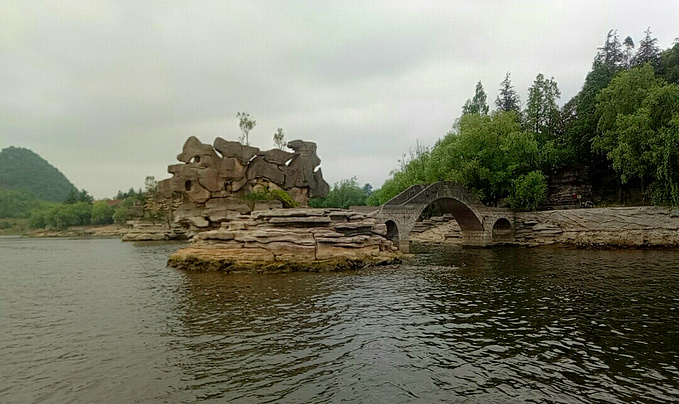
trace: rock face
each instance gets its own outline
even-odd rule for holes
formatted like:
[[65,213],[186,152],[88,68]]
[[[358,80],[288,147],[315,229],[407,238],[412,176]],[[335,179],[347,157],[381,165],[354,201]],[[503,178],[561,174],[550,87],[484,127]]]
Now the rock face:
[[221,228],[195,234],[191,246],[180,250],[170,257],[168,265],[176,268],[192,270],[217,270],[229,272],[280,272],[303,271],[325,271],[356,268],[398,262],[401,255],[391,241],[385,238],[387,230],[385,224],[379,224],[376,219],[352,211],[336,209],[276,209],[233,217],[223,222]]
[[578,209],[516,213],[515,237],[517,242],[529,245],[563,244],[587,247],[605,246],[616,247],[679,247],[679,213],[664,207],[613,207],[609,208]]
[[330,187],[323,179],[319,166],[322,160],[316,155],[316,143],[298,140],[287,143],[292,152],[275,149],[266,151],[237,142],[216,138],[213,145],[201,143],[197,138],[192,136],[185,143],[181,153],[176,157],[182,164],[169,165],[168,172],[174,176],[158,182],[158,190],[161,196],[173,201],[172,220],[193,232],[219,228],[221,223],[234,216],[249,213],[257,209],[268,209],[281,207],[281,202],[276,200],[262,202],[247,196],[253,193],[264,194],[269,191],[284,191],[290,198],[301,206],[307,206],[309,198],[327,196]]

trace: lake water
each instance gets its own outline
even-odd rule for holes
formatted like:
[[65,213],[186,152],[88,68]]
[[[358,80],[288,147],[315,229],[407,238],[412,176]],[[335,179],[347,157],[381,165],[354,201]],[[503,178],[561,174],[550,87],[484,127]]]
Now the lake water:
[[164,267],[168,256],[183,244],[131,244],[112,239],[46,239],[0,238],[0,403],[174,403],[181,402],[296,403],[355,402],[359,403],[504,402],[679,402],[679,251],[608,251],[541,248],[464,249],[416,246],[417,255],[400,265],[351,272],[260,275],[227,275],[220,273],[190,273]]

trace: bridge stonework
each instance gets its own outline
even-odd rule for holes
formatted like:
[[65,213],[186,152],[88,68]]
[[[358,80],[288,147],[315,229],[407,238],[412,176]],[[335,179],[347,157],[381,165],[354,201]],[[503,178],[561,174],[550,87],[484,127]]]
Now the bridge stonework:
[[486,207],[473,194],[457,183],[443,181],[427,185],[416,185],[407,189],[383,205],[375,217],[387,225],[387,237],[396,243],[402,252],[409,252],[409,234],[415,223],[427,207],[436,201],[443,212],[452,214],[462,230],[462,244],[466,246],[487,246],[493,244],[514,242],[514,231],[515,215],[510,210]]

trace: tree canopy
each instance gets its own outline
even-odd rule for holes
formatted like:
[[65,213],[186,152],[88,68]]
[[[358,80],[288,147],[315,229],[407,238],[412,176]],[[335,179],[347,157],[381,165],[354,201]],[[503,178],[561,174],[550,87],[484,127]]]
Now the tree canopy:
[[479,81],[476,86],[474,98],[468,99],[464,105],[462,111],[463,115],[470,114],[480,114],[487,115],[489,111],[489,107],[487,104],[487,96],[483,88],[481,81]]
[[538,74],[528,92],[525,110],[521,110],[519,97],[512,85],[509,72],[505,75],[495,102],[496,110],[489,114],[481,81],[477,83],[475,96],[466,102],[452,130],[430,149],[418,144],[415,152],[400,160],[400,167],[391,172],[389,179],[367,199],[370,204],[382,204],[411,185],[449,179],[466,186],[488,205],[507,204],[517,210],[536,209],[546,200],[549,177],[560,170],[569,170],[587,175],[593,190],[602,201],[622,203],[622,191],[641,196],[627,198],[635,203],[669,204],[679,207],[679,42],[661,53],[648,28],[635,51],[635,42],[629,35],[621,43],[616,29],[609,31],[602,47],[598,49],[580,92],[560,108],[558,103],[561,93],[554,78],[547,79],[542,73]]

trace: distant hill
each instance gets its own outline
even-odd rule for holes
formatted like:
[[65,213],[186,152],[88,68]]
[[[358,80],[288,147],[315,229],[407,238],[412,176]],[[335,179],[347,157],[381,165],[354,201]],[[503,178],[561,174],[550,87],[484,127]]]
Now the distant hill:
[[42,200],[62,202],[70,195],[72,191],[77,192],[76,187],[56,168],[32,151],[24,148],[9,147],[0,151],[0,190],[24,190],[32,193]]

